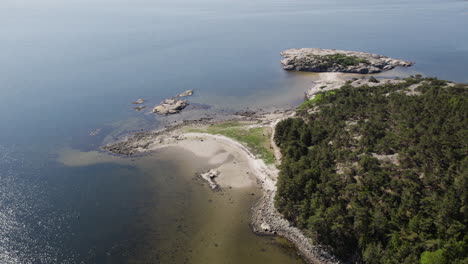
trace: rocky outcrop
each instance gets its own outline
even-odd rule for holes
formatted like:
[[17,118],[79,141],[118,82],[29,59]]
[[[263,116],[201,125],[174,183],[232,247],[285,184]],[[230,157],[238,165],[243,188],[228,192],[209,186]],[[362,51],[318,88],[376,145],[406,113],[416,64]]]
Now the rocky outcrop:
[[390,155],[386,155],[374,153],[371,153],[372,157],[376,158],[378,160],[383,163],[387,163],[395,165],[400,165],[399,156],[399,154],[398,153]]
[[306,91],[306,98],[310,100],[314,98],[316,94],[323,92],[339,89],[343,86],[348,82],[350,86],[355,87],[360,87],[365,86],[374,87],[382,85],[391,84],[396,84],[405,82],[404,80],[390,79],[376,79],[372,77],[368,79],[362,78],[364,79],[357,79],[349,81],[343,80],[329,80],[331,81],[323,80],[315,81],[311,87]]
[[166,99],[158,105],[153,108],[153,113],[157,113],[163,115],[173,114],[178,113],[188,105],[188,104],[185,100],[175,99],[169,98],[171,99]]
[[200,175],[201,178],[207,182],[212,190],[215,190],[219,188],[219,186],[214,179],[220,175],[220,172],[217,170],[213,169],[209,171]]
[[285,238],[297,247],[299,253],[303,256],[307,263],[328,264],[337,264],[341,263],[337,258],[332,255],[326,247],[313,243],[311,239],[305,236],[301,230],[294,226],[281,215],[274,206],[274,201],[275,191],[267,191],[264,197],[262,197],[252,209],[252,220],[251,224],[254,232],[263,235],[277,235]]
[[184,92],[179,94],[180,95],[175,96],[178,97],[184,97],[193,95],[193,90],[188,90]]
[[188,104],[185,100],[177,99],[179,98],[193,95],[193,90],[188,90],[175,96],[171,98],[166,99],[158,105],[153,108],[153,113],[157,113],[163,115],[173,114],[178,113],[188,105]]
[[380,55],[362,52],[338,50],[332,49],[306,48],[300,49],[289,49],[281,52],[281,55],[285,57],[281,62],[285,70],[298,71],[321,72],[333,72],[356,73],[364,74],[375,73],[390,70],[399,66],[408,67],[414,64],[412,62],[395,59]]

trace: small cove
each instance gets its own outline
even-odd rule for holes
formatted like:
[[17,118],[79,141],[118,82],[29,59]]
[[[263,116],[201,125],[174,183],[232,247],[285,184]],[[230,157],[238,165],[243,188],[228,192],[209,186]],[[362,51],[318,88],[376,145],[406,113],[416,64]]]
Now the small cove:
[[[201,158],[178,147],[167,147],[136,158],[113,157],[106,154],[98,154],[92,159],[79,157],[91,154],[84,152],[74,151],[62,160],[84,160],[82,163],[68,164],[77,169],[101,165],[122,167],[121,175],[117,174],[113,177],[124,177],[129,166],[135,169],[131,175],[127,175],[126,183],[138,192],[137,196],[132,198],[133,203],[122,197],[116,199],[122,203],[126,204],[133,213],[123,212],[115,214],[116,217],[129,218],[134,224],[128,222],[130,229],[120,233],[126,234],[110,244],[105,241],[97,242],[103,246],[96,250],[90,262],[123,263],[210,263],[303,263],[291,245],[274,237],[257,236],[250,229],[250,208],[262,194],[257,185],[238,188],[224,188],[219,191],[212,191],[207,184],[198,178],[195,174],[212,168],[208,158]],[[76,213],[85,218],[87,209],[83,208],[84,212]],[[114,225],[120,225],[123,219],[115,219]],[[86,253],[76,258],[82,260],[88,257]],[[158,191],[152,194],[148,192],[150,187]],[[110,200],[114,192],[109,192]],[[93,191],[86,193],[87,197]],[[112,221],[108,216],[106,221]],[[101,238],[106,236],[101,233]]]

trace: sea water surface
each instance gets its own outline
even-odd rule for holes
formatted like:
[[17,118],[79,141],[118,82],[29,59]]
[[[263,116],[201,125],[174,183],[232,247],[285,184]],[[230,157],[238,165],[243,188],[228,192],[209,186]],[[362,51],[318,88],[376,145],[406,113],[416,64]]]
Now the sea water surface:
[[[279,52],[287,48],[316,47],[367,51],[416,62],[410,69],[396,69],[384,75],[401,76],[418,73],[459,82],[468,82],[468,2],[461,0],[353,0],[215,0],[2,0],[0,4],[0,263],[291,263],[298,263],[298,259],[283,243],[271,238],[257,237],[250,232],[248,225],[248,207],[256,200],[255,190],[228,191],[226,197],[216,196],[193,179],[193,173],[203,168],[204,162],[173,150],[156,153],[151,156],[124,160],[95,152],[100,145],[127,133],[158,127],[169,119],[148,113],[150,107],[166,98],[188,89],[195,89],[196,95],[188,99],[195,107],[183,114],[214,111],[234,111],[247,108],[275,109],[294,106],[302,100],[304,91],[318,75],[286,72],[281,69]],[[138,98],[147,99],[145,112],[135,112],[130,103]]]

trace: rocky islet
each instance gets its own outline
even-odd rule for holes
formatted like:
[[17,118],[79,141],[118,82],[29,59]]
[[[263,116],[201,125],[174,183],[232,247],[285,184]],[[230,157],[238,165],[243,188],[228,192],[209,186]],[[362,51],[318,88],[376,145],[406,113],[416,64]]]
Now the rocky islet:
[[175,114],[178,113],[185,108],[188,104],[186,100],[179,99],[179,98],[193,95],[193,90],[188,90],[175,96],[171,98],[166,99],[163,101],[158,105],[153,108],[152,112],[155,113],[163,115]]
[[397,67],[408,67],[414,64],[412,62],[390,58],[382,55],[363,52],[330,49],[310,48],[303,48],[299,49],[289,49],[279,53],[285,58],[280,62],[285,70],[294,71],[323,72],[333,72],[352,73],[367,74],[378,73],[396,68]]

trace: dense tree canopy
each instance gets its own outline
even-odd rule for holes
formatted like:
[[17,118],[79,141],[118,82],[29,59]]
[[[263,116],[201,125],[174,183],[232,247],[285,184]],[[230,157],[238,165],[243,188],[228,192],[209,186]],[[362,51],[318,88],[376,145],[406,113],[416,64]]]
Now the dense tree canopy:
[[455,85],[433,78],[412,77],[399,84],[355,88],[347,85],[336,91],[322,94],[299,110],[299,117],[287,119],[278,124],[275,135],[275,141],[281,149],[283,156],[275,204],[280,212],[319,243],[330,246],[333,252],[344,260],[366,263],[468,263],[467,201],[468,165],[468,90],[466,85]]

